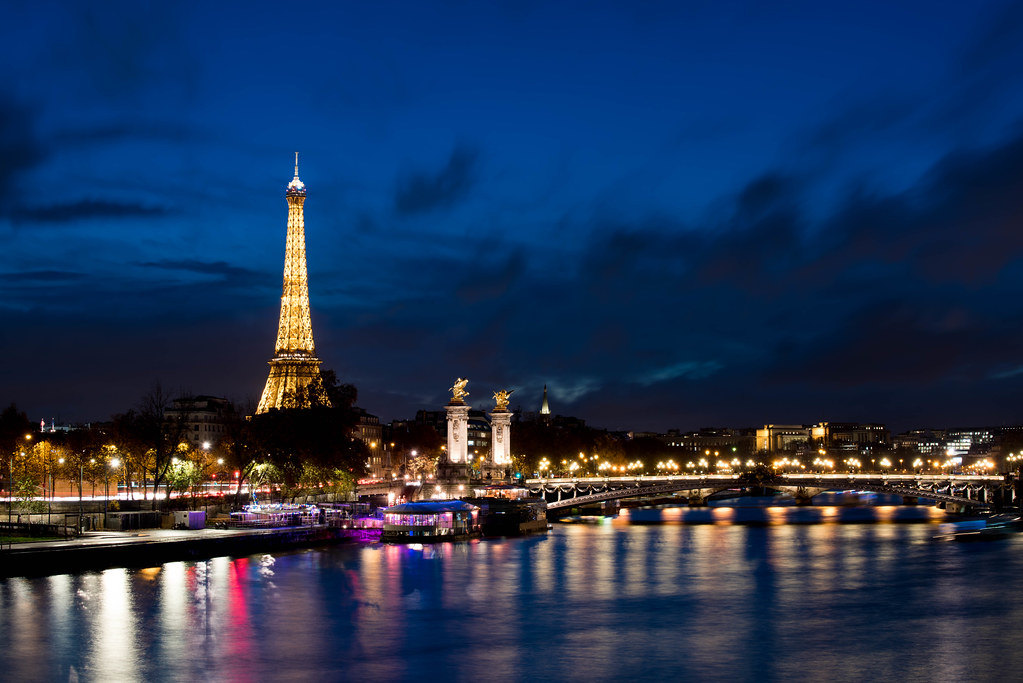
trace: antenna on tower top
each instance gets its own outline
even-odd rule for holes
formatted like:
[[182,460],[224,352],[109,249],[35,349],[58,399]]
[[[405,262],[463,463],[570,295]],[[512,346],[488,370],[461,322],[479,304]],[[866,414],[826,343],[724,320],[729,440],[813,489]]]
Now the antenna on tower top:
[[288,184],[287,188],[288,196],[305,196],[305,186],[299,178],[298,169],[298,157],[299,153],[295,151],[295,174],[293,179]]

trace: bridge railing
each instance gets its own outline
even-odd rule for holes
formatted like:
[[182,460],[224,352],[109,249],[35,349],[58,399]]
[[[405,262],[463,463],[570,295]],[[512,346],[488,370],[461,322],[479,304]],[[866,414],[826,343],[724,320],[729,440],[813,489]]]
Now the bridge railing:
[[[945,483],[949,482],[986,484],[1005,481],[1003,475],[888,473],[777,473],[775,483],[824,481],[873,482],[908,481],[930,483]],[[645,484],[680,481],[705,482],[730,482],[739,480],[737,474],[726,474],[708,473],[702,474],[647,475],[616,477],[547,477],[526,479],[524,483],[529,486],[568,484]]]

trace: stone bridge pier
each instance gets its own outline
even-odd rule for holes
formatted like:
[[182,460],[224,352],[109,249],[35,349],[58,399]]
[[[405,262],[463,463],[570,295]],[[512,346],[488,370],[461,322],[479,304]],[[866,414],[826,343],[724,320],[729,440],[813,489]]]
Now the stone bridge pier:
[[801,486],[777,486],[776,490],[784,492],[793,497],[797,505],[811,505],[814,497],[830,489],[823,487]]
[[706,506],[711,495],[712,495],[722,489],[706,488],[694,488],[687,491],[688,503],[690,507],[701,507]]

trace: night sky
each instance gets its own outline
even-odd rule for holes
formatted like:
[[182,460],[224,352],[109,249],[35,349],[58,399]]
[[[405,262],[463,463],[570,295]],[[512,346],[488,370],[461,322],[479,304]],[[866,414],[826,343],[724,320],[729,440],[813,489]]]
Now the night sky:
[[553,411],[612,429],[656,430],[831,421],[878,421],[895,428],[1023,424],[1023,5],[1017,2],[515,2],[172,3],[6,3],[0,46],[5,71],[0,96],[0,403],[16,402],[33,420],[100,421],[134,406],[158,382],[173,395],[192,393],[256,402],[266,380],[278,322],[287,215],[284,193],[300,150],[314,337],[324,366],[359,388],[359,404],[385,421],[443,407],[455,377],[468,377],[471,404],[491,408],[494,390],[515,389],[510,407],[536,411],[546,382]]

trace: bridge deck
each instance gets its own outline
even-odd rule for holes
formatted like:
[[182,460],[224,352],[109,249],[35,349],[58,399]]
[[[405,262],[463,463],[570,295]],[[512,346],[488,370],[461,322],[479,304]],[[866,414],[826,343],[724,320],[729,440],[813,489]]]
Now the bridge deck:
[[[924,498],[946,503],[953,503],[975,507],[990,507],[988,502],[968,498],[970,493],[984,488],[1004,486],[1006,479],[997,475],[847,474],[810,474],[779,475],[760,484],[768,488],[814,490],[819,492],[836,489],[850,489]],[[548,502],[548,510],[625,498],[651,496],[690,490],[718,491],[749,486],[750,482],[730,474],[621,477],[555,478],[532,479],[525,481],[526,486],[540,494],[557,492],[560,499]],[[561,499],[561,493],[574,493],[571,497]],[[591,492],[581,494],[585,489]]]

